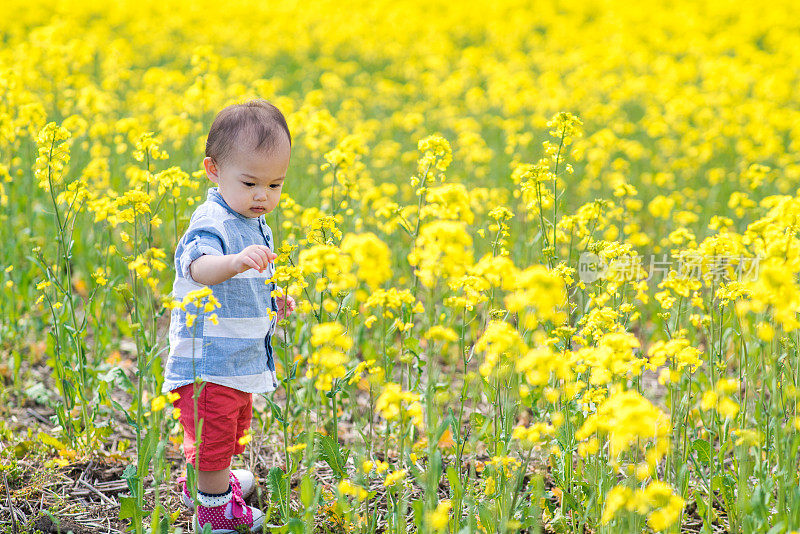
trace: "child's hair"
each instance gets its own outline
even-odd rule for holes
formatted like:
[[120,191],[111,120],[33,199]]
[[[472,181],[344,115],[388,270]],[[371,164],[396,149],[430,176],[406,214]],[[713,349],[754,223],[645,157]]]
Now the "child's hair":
[[206,156],[211,158],[218,164],[222,164],[230,155],[238,143],[240,147],[257,150],[263,147],[265,151],[270,151],[277,147],[279,142],[277,136],[285,132],[291,148],[291,137],[287,123],[284,116],[278,108],[264,99],[254,99],[241,104],[230,105],[221,110],[216,116],[210,128],[206,143]]

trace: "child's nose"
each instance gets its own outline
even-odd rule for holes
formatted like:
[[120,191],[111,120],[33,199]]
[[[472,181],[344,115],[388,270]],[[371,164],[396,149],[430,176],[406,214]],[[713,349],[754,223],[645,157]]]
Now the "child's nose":
[[266,200],[267,196],[265,191],[263,190],[256,190],[255,195],[255,200]]

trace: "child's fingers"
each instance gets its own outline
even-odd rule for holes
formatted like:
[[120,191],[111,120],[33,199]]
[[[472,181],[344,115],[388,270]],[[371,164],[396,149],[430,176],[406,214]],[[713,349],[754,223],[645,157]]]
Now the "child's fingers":
[[269,255],[265,252],[263,250],[259,249],[257,253],[258,254],[258,258],[265,270],[267,268],[267,264],[270,262],[269,257]]
[[262,255],[258,252],[254,252],[249,255],[258,265],[257,270],[262,271],[265,267],[266,269],[266,262]]
[[259,265],[258,265],[256,261],[249,257],[245,256],[243,259],[243,263],[248,266],[256,269],[259,270],[261,269]]
[[277,259],[277,254],[272,251],[269,247],[265,246],[261,245],[263,246],[259,246],[259,250],[265,252],[266,254],[267,261],[272,262],[276,259]]
[[264,247],[258,249],[259,256],[263,261],[263,263],[266,268],[266,264],[271,262],[278,256],[272,253],[268,248]]

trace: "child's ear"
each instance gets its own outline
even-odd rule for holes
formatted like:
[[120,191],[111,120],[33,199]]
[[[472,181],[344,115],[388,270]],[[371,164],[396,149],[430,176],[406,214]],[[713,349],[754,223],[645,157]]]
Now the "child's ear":
[[211,157],[205,157],[203,162],[207,176],[213,183],[219,184],[219,170],[217,165]]

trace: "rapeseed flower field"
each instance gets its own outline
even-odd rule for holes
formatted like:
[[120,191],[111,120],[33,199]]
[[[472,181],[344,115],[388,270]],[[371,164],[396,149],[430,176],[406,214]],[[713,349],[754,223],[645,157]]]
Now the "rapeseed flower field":
[[274,341],[280,388],[259,400],[243,463],[259,475],[254,503],[277,532],[800,532],[800,279],[800,4],[786,0],[758,4],[718,0],[528,2],[519,0],[299,2],[124,0],[109,4],[8,0],[0,25],[0,247],[2,278],[0,289],[0,463],[5,489],[0,519],[6,532],[41,531],[44,519],[76,532],[175,532],[188,526],[173,481],[183,468],[178,414],[161,390],[170,308],[182,305],[191,319],[216,319],[213,286],[172,300],[172,254],[193,210],[211,185],[202,169],[206,133],[216,112],[230,103],[265,97],[285,113],[295,144],[280,206],[268,216],[278,252],[274,282],[298,302],[297,312],[280,321]]

